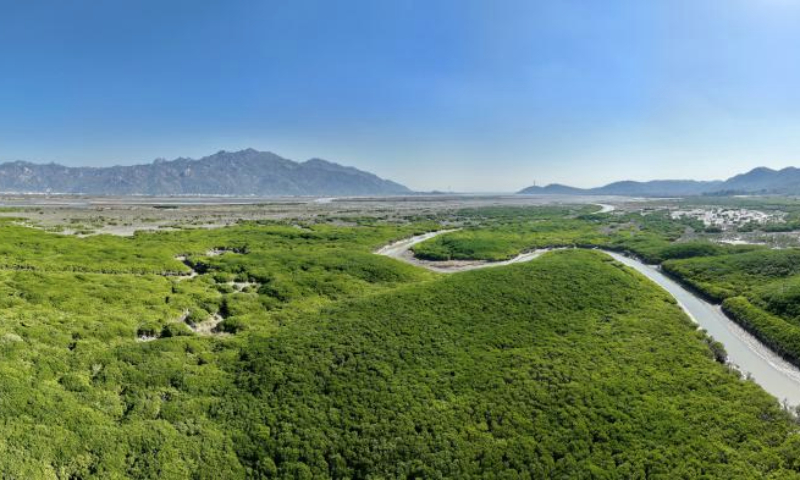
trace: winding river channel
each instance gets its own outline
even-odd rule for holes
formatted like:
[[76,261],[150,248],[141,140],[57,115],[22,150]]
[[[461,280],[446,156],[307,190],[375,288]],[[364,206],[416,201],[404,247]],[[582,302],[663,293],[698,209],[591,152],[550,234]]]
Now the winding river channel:
[[[691,319],[718,341],[724,345],[728,355],[728,361],[742,372],[748,375],[765,390],[780,400],[794,406],[800,405],[800,370],[784,360],[726,316],[719,306],[708,302],[686,289],[677,282],[665,275],[655,266],[647,265],[637,260],[614,252],[603,251],[616,260],[639,272],[671,294]],[[451,273],[482,268],[493,267],[533,260],[548,250],[539,250],[522,254],[508,261],[500,262],[466,261],[438,262],[420,260],[414,257],[411,247],[417,244],[452,230],[445,230],[416,236],[388,245],[375,252],[390,257],[440,273]]]

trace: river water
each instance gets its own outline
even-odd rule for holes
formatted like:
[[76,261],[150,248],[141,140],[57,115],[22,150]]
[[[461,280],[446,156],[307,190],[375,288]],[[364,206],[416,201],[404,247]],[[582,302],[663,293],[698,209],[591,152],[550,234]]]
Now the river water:
[[724,314],[719,306],[706,301],[684,288],[679,283],[665,275],[657,267],[648,265],[631,258],[612,252],[605,252],[618,261],[638,271],[670,293],[689,316],[715,339],[724,345],[727,352],[729,362],[737,366],[743,373],[750,374],[754,380],[768,392],[779,399],[795,406],[800,405],[800,370],[780,357]]
[[[720,307],[704,300],[683,287],[679,283],[665,275],[655,266],[647,265],[637,260],[614,252],[603,251],[616,260],[644,275],[672,295],[690,318],[716,340],[723,344],[728,354],[728,361],[743,373],[748,375],[766,391],[780,400],[792,406],[800,406],[800,370],[784,360],[729,318],[723,313]],[[439,231],[413,237],[387,246],[375,253],[384,255],[441,273],[454,273],[459,271],[498,266],[533,260],[544,252],[538,251],[524,254],[505,262],[474,262],[467,265],[449,265],[415,259],[410,249],[414,245],[448,231]]]

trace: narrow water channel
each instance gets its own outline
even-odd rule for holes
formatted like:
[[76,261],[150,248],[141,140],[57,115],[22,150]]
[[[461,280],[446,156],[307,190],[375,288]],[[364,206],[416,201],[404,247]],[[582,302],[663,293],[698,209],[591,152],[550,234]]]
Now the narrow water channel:
[[612,252],[605,252],[618,261],[638,271],[670,293],[693,320],[713,337],[724,345],[727,352],[729,362],[737,366],[743,373],[750,374],[754,380],[766,390],[781,401],[785,400],[791,405],[800,405],[800,370],[780,357],[724,314],[720,307],[704,300],[686,289],[677,282],[662,273],[657,267],[644,264],[634,259]]

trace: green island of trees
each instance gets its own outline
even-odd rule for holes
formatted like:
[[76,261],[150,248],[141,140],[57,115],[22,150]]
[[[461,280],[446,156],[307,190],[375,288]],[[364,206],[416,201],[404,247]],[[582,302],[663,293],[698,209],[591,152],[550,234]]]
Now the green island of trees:
[[[663,271],[711,301],[720,303],[726,314],[787,360],[800,366],[800,248],[773,249],[758,245],[735,245],[715,243],[704,238],[682,239],[687,230],[706,231],[701,222],[693,219],[672,219],[666,209],[610,215],[590,213],[593,207],[546,207],[534,213],[518,208],[485,209],[480,215],[465,213],[469,218],[480,218],[481,223],[467,224],[458,231],[445,234],[415,246],[414,252],[419,258],[435,260],[505,260],[525,251],[550,247],[574,247],[601,248],[622,252],[639,258],[648,263],[661,265]],[[766,201],[767,208],[786,207],[788,201]],[[742,200],[744,205],[758,207],[752,200]],[[795,218],[800,212],[793,212],[788,218]],[[768,224],[762,227],[771,230]]]

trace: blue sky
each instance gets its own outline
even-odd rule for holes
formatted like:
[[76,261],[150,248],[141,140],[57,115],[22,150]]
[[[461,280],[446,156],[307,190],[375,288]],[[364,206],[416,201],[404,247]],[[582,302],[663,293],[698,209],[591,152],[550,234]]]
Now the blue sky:
[[54,161],[71,165],[141,164],[157,157],[202,156],[223,149],[258,148],[298,160],[320,157],[372,171],[419,189],[451,189],[466,191],[512,191],[536,181],[592,186],[620,179],[685,178],[722,178],[759,166],[800,166],[800,0],[584,0],[538,1],[534,0],[194,1],[21,1],[0,0],[0,160]]

